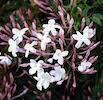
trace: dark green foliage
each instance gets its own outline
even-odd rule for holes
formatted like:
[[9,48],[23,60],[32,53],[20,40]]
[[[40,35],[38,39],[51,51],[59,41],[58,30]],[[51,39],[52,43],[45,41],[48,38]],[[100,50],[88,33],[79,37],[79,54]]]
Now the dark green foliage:
[[14,11],[20,8],[26,8],[30,7],[30,3],[29,0],[21,0],[23,1],[19,0],[14,1],[16,0],[0,0],[0,6],[1,4],[0,8],[1,8],[0,12],[3,12],[1,13],[0,13],[1,17],[0,15],[0,25],[6,23],[8,19],[10,14]]

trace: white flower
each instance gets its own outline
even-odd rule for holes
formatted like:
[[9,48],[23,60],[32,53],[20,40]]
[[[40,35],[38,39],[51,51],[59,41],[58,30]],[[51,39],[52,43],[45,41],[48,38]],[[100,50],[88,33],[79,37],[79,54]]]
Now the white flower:
[[38,44],[36,43],[38,42],[34,41],[30,44],[31,43],[27,43],[24,47],[25,51],[26,49],[25,56],[27,58],[29,54],[29,52],[35,53],[36,51],[36,50],[33,46]]
[[62,31],[64,30],[60,27],[62,26],[57,25],[54,19],[50,19],[48,22],[48,24],[43,24],[43,29],[44,27],[43,32],[46,36],[48,36],[50,32],[53,36],[56,36],[58,33],[56,29],[60,29],[58,30]]
[[30,66],[31,68],[29,70],[29,74],[31,75],[36,73],[36,71],[40,70],[42,68],[42,64],[45,63],[41,60],[40,59],[37,63],[35,60],[31,59],[30,60]]
[[9,39],[8,44],[9,42],[9,46],[8,51],[13,53],[11,54],[15,57],[18,55],[16,53],[18,52],[19,46],[18,46],[16,41],[12,39]]
[[10,66],[12,62],[11,59],[7,56],[0,56],[0,62],[1,64],[5,64],[9,66],[9,64]]
[[41,40],[41,44],[39,45],[41,45],[41,49],[44,50],[46,49],[46,45],[51,42],[51,39],[48,37],[39,33],[37,34],[37,38]]
[[78,67],[78,71],[83,72],[85,72],[91,69],[88,68],[90,68],[92,64],[88,61],[85,60],[82,62],[81,63]]
[[54,81],[59,81],[63,80],[66,76],[65,69],[63,68],[60,67],[62,66],[58,66],[53,68],[55,69],[50,71],[50,75],[52,75],[54,77]]
[[84,34],[88,33],[88,38],[91,38],[96,34],[95,29],[89,28],[89,26],[86,26],[83,31],[83,35]]
[[16,42],[19,44],[23,39],[23,36],[28,29],[29,28],[24,28],[20,30],[16,28],[14,28],[13,27],[12,32],[14,35],[13,34],[13,39],[17,41]]
[[88,37],[88,33],[84,33],[83,36],[79,31],[75,32],[78,34],[73,34],[72,37],[76,40],[78,41],[75,46],[76,48],[80,48],[83,43],[87,44],[85,45],[90,45],[91,42]]
[[59,49],[57,49],[52,58],[48,59],[48,62],[52,63],[53,59],[56,60],[57,60],[57,62],[61,65],[63,65],[64,61],[64,58],[62,57],[66,57],[68,55],[68,51],[63,51],[63,52]]
[[89,26],[86,26],[83,31],[83,33],[82,35],[79,31],[75,32],[78,34],[73,34],[72,36],[74,39],[78,41],[75,46],[76,48],[80,48],[83,43],[87,44],[85,45],[90,45],[91,41],[90,40],[95,34],[95,28],[94,31],[91,27],[90,29]]
[[51,82],[51,78],[52,78],[48,72],[44,72],[44,70],[42,69],[38,71],[37,72],[37,77],[33,77],[38,81],[36,86],[38,90],[42,91],[42,87],[45,89],[47,89],[49,86]]

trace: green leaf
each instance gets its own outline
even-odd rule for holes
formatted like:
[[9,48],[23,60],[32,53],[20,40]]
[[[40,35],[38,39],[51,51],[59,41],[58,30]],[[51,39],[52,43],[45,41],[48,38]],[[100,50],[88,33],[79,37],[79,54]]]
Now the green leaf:
[[98,4],[103,5],[103,0],[97,0],[97,2]]
[[100,16],[98,16],[94,14],[93,16],[92,14],[91,20],[97,24],[101,26],[102,26],[102,24]]
[[96,13],[91,16],[96,16],[97,17],[101,20],[103,20],[103,15],[99,13]]
[[85,7],[87,8],[84,8],[83,12],[83,16],[86,17],[88,14],[88,12],[90,8],[89,7]]

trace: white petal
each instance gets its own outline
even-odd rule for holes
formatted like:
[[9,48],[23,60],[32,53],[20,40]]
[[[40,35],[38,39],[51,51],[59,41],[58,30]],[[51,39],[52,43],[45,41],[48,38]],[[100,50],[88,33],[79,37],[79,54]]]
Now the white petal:
[[46,48],[46,43],[45,42],[41,42],[41,49],[44,51]]
[[30,64],[34,64],[34,66],[37,62],[35,60],[31,59],[30,60]]
[[80,48],[83,42],[82,41],[78,41],[75,46],[77,49]]
[[43,28],[49,27],[48,26],[48,24],[43,24]]
[[61,54],[62,57],[66,57],[68,55],[68,51],[63,51]]
[[87,62],[87,66],[89,66],[87,68],[91,67],[92,64],[89,62]]
[[59,81],[55,84],[60,85],[62,84],[64,80],[60,80],[62,81]]
[[87,68],[86,66],[78,66],[78,70],[81,72],[85,71]]
[[55,81],[60,81],[62,79],[61,75],[58,74],[60,73],[56,73],[55,76]]
[[17,34],[20,33],[20,30],[16,28],[13,28],[12,31],[13,34]]
[[63,65],[64,61],[64,58],[63,57],[59,57],[58,59],[58,63],[61,65]]
[[30,30],[28,28],[24,28],[20,30],[20,32],[22,35],[28,30]]
[[87,34],[89,30],[89,26],[86,26],[83,31],[84,35],[86,32]]
[[38,81],[36,86],[38,90],[42,91],[42,85],[41,81]]
[[41,69],[37,70],[37,77],[40,78],[41,78],[44,73],[44,69],[43,68],[39,68]]
[[19,37],[16,35],[14,35],[13,38],[15,40]]
[[89,38],[89,37],[88,33],[84,33],[83,36],[83,37],[88,38]]
[[48,24],[53,25],[55,24],[55,20],[54,19],[50,19],[48,22]]
[[38,39],[42,40],[43,39],[43,35],[39,33],[36,34],[36,35]]
[[0,56],[0,60],[4,59],[6,57],[4,56]]
[[32,75],[36,73],[36,69],[34,69],[30,68],[29,70],[29,74]]
[[13,52],[12,53],[13,57],[17,57],[17,56],[16,52],[11,51]]
[[55,60],[58,60],[59,57],[58,54],[55,53],[53,56],[54,61]]
[[38,63],[36,61],[31,59],[30,62],[30,67],[33,69],[37,67],[36,64]]
[[47,61],[50,63],[54,62],[53,61],[53,58],[49,58]]
[[81,66],[86,66],[88,69],[92,64],[91,63],[85,60],[81,63]]
[[[96,29],[92,30],[94,29],[91,29],[89,32],[89,38],[92,38],[96,33]],[[93,32],[91,31],[93,30]]]
[[37,41],[33,41],[31,44],[31,46],[37,45],[38,44]]
[[26,49],[25,55],[26,59],[28,57],[29,53],[28,49],[27,51]]
[[82,38],[83,35],[78,31],[75,32],[77,33],[78,37]]
[[49,36],[50,30],[49,28],[44,28],[46,29],[43,29],[44,36]]
[[49,38],[45,38],[45,42],[47,43],[51,42],[51,39]]
[[46,89],[48,88],[50,83],[47,81],[46,80],[43,84],[43,88]]
[[84,39],[83,41],[86,45],[90,45],[91,41],[88,39]]
[[72,37],[76,40],[80,40],[80,38],[77,34],[73,34]]
[[59,49],[57,49],[53,56],[53,59],[57,60],[59,57],[61,53],[61,50]]
[[55,28],[52,28],[51,32],[53,36],[56,36],[57,34],[57,32]]
[[14,40],[13,39],[9,39],[8,43],[10,44],[14,43]]

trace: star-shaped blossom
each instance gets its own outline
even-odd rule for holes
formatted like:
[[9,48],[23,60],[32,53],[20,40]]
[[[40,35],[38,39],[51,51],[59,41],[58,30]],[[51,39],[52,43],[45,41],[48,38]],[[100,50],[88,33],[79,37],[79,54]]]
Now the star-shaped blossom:
[[11,57],[5,56],[0,56],[0,63],[2,64],[6,64],[7,66],[11,65],[12,61],[10,60],[13,60],[9,58]]
[[16,41],[19,45],[20,41],[21,43],[23,39],[23,36],[28,29],[29,28],[24,28],[20,30],[16,28],[14,28],[13,27],[12,32],[14,35],[13,34],[13,39],[16,40]]
[[88,71],[92,64],[88,61],[85,60],[82,62],[81,63],[78,67],[78,71],[83,72],[84,72]]
[[37,45],[37,43],[38,42],[34,41],[31,43],[27,43],[24,47],[25,51],[26,49],[25,56],[27,58],[30,52],[35,53],[36,53],[36,49],[32,46]]
[[62,27],[56,24],[55,20],[54,19],[50,19],[48,22],[48,24],[43,24],[43,29],[44,27],[43,32],[44,34],[48,36],[50,33],[54,36],[56,36],[58,33],[59,32],[55,29],[60,29],[58,30],[63,31]]
[[78,34],[73,34],[72,36],[76,41],[77,39],[77,42],[75,46],[77,49],[80,48],[83,43],[87,44],[85,45],[90,45],[91,42],[88,37],[88,33],[83,33],[82,35],[79,31],[75,32]]
[[38,81],[36,86],[38,90],[42,91],[42,88],[47,89],[49,86],[51,82],[51,78],[52,78],[50,74],[48,72],[44,72],[44,70],[42,69],[40,70],[38,70],[37,73],[37,77],[34,76],[34,78]]
[[64,61],[64,56],[65,58],[68,54],[68,51],[62,51],[59,49],[57,49],[52,58],[48,59],[48,62],[52,63],[53,59],[56,60],[57,60],[57,62],[61,65],[63,65]]
[[9,42],[9,46],[8,51],[13,53],[11,54],[15,57],[18,55],[16,53],[18,52],[19,46],[18,46],[16,41],[12,39],[9,39],[8,44]]
[[54,78],[54,83],[55,81],[58,82],[65,79],[66,75],[65,69],[63,68],[60,67],[62,66],[58,66],[53,68],[55,69],[50,71],[50,76],[51,74]]
[[29,70],[29,74],[32,75],[36,73],[36,71],[40,70],[42,67],[43,62],[44,64],[43,60],[39,60],[38,62],[34,61],[36,60],[30,59],[30,66],[31,68]]
[[41,42],[40,45],[42,50],[44,51],[46,49],[46,45],[51,42],[51,39],[47,36],[43,35],[39,33],[37,35],[38,40],[39,38]]
[[76,41],[77,39],[77,42],[75,46],[77,49],[80,48],[83,43],[87,45],[90,45],[91,41],[90,40],[95,34],[95,28],[94,31],[91,27],[90,29],[89,26],[86,26],[83,31],[83,33],[82,35],[79,31],[75,32],[78,34],[73,34],[72,36]]

